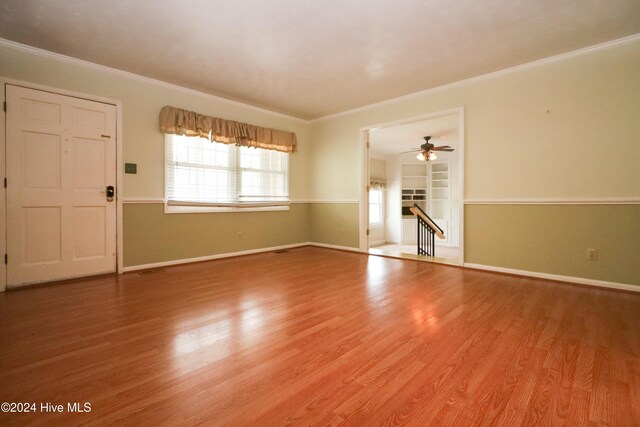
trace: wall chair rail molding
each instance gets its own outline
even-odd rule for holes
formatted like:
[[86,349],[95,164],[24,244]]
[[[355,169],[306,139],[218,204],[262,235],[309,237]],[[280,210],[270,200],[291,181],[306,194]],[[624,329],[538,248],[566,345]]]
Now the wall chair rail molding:
[[621,198],[613,197],[611,198],[534,198],[492,199],[465,199],[464,204],[467,205],[635,205],[640,204],[640,197],[623,197]]
[[356,204],[360,201],[356,199],[347,199],[343,200],[337,199],[292,199],[291,203],[303,204],[308,203],[314,204],[313,203],[336,204]]
[[161,198],[125,198],[123,201],[124,204],[154,204],[158,203],[159,204],[163,204],[165,199]]

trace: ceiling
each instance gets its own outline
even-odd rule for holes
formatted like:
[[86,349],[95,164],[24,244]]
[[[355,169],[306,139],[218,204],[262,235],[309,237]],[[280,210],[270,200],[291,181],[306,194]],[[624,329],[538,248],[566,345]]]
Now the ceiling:
[[185,0],[181,1],[127,0],[3,0],[0,4],[0,37],[10,40],[153,78],[306,119],[312,119],[400,96],[630,35],[640,33],[640,7],[637,0],[428,0],[393,1],[389,0],[269,0]]
[[[370,131],[369,140],[371,145],[370,152],[372,156],[380,158],[390,156],[397,155],[410,150],[417,149],[424,143],[423,136],[432,136],[430,142],[437,146],[444,145],[449,145],[454,149],[458,148],[458,131],[459,119],[457,114],[451,114],[445,116],[433,118],[405,124]],[[415,157],[416,153],[410,154]]]

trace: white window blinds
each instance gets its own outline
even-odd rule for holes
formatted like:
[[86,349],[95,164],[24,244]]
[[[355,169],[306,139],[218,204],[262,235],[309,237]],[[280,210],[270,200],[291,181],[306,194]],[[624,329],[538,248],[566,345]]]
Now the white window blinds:
[[213,142],[203,138],[174,135],[165,135],[165,197],[169,205],[239,206],[254,206],[287,204],[289,200],[288,187],[288,153],[256,148],[243,147]]

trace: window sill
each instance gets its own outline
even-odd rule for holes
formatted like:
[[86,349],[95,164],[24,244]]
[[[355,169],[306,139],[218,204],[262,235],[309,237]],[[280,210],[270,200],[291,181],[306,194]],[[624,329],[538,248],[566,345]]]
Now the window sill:
[[290,205],[272,206],[239,207],[199,206],[192,206],[170,205],[166,203],[164,205],[164,213],[167,214],[196,213],[227,213],[231,212],[235,213],[250,212],[285,211],[290,211]]

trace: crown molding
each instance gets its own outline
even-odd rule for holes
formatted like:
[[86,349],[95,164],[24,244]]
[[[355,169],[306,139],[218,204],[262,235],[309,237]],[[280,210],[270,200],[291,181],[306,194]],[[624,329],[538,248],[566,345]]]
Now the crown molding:
[[344,116],[403,101],[454,88],[468,85],[474,83],[542,66],[564,61],[573,58],[601,51],[618,47],[635,42],[640,40],[640,32],[633,35],[587,47],[541,59],[531,62],[476,76],[439,86],[408,94],[340,112],[335,113],[309,120],[310,123],[316,123]]
[[133,73],[102,65],[42,49],[5,39],[0,38],[0,47],[5,47],[43,57],[77,65],[90,69],[108,73],[131,79],[140,81],[210,99],[223,103],[307,124],[312,124],[407,100],[489,79],[567,60],[572,58],[622,46],[640,40],[640,32],[633,35],[568,52],[527,63],[435,87],[343,111],[308,120],[275,111],[192,89]]
[[308,120],[260,107],[189,88],[126,71],[87,61],[62,54],[27,45],[9,40],[0,38],[0,46],[27,53],[37,56],[62,62],[77,65],[85,68],[151,84],[197,96],[206,98],[229,105],[231,105],[274,116],[284,118],[298,122],[308,124]]

